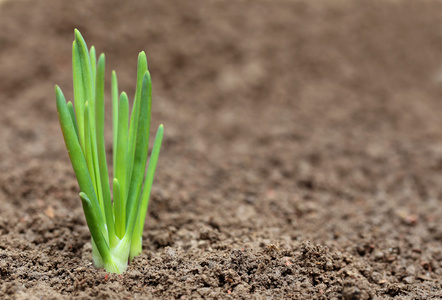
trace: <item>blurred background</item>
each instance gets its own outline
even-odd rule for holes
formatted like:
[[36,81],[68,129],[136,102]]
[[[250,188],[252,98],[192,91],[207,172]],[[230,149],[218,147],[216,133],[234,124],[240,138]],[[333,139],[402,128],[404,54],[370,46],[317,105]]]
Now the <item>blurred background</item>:
[[[59,84],[68,99],[72,100],[71,48],[74,28],[78,28],[89,45],[106,54],[107,96],[110,100],[110,72],[116,69],[121,91],[126,91],[131,100],[134,96],[137,54],[146,51],[153,82],[153,130],[162,122],[165,127],[165,137],[155,180],[148,220],[149,250],[157,250],[168,246],[189,249],[197,247],[201,232],[212,232],[227,248],[248,246],[260,248],[272,243],[291,249],[306,239],[349,254],[363,255],[367,245],[375,244],[380,250],[401,246],[405,252],[421,248],[422,257],[431,257],[439,246],[442,235],[440,199],[442,195],[442,1],[327,1],[281,0],[225,1],[99,0],[55,1],[8,0],[0,8],[0,181],[3,216],[19,218],[24,213],[32,214],[49,207],[61,218],[74,214],[81,222],[82,214],[76,184],[59,128],[55,106],[54,85]],[[111,156],[111,121],[109,116],[106,135],[108,152]],[[403,254],[404,264],[419,263],[414,260]],[[433,262],[433,270],[442,264],[440,259]]]

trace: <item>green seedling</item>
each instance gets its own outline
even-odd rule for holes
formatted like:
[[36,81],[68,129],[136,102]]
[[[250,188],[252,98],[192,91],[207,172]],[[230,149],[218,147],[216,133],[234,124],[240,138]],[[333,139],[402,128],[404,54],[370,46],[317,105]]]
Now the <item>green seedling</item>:
[[80,32],[76,30],[72,50],[74,99],[74,106],[71,102],[67,103],[61,89],[57,85],[55,88],[58,116],[68,153],[81,191],[80,195],[87,224],[92,237],[92,256],[94,265],[99,268],[104,267],[108,272],[120,274],[125,271],[129,262],[142,251],[142,235],[150,194],[163,136],[163,125],[159,125],[147,169],[146,168],[148,154],[151,117],[151,78],[148,68],[145,52],[139,53],[136,89],[132,112],[129,119],[129,106],[127,94],[123,92],[119,97],[117,78],[114,70],[111,81],[113,120],[113,179],[110,183],[106,157],[104,137],[104,87],[105,57],[102,53],[97,60],[94,47],[88,48]]

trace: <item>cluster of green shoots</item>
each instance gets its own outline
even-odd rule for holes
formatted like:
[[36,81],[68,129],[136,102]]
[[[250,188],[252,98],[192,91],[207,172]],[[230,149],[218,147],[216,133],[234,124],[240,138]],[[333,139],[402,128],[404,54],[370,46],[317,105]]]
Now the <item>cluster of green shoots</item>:
[[112,92],[113,130],[113,179],[111,184],[109,179],[104,138],[104,87],[105,57],[102,53],[97,60],[94,47],[88,48],[80,32],[76,30],[72,49],[73,71],[74,104],[67,102],[59,86],[55,87],[58,115],[65,142],[76,177],[81,191],[80,195],[86,220],[92,237],[92,256],[94,265],[99,268],[103,268],[112,273],[121,273],[125,271],[129,262],[136,256],[140,254],[142,249],[142,234],[152,185],[163,136],[163,125],[159,126],[147,168],[151,114],[151,78],[148,69],[146,56],[144,52],[139,53],[136,89],[130,121],[128,98],[124,92],[119,96],[116,72],[112,72],[111,88]]

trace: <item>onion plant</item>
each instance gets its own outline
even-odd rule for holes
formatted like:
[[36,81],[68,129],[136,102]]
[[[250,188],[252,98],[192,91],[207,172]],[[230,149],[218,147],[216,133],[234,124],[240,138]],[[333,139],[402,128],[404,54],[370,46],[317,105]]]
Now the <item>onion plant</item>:
[[99,268],[103,267],[110,273],[121,273],[125,271],[129,262],[142,251],[142,235],[150,194],[163,136],[163,126],[159,125],[148,165],[146,170],[148,154],[151,117],[151,79],[144,51],[139,54],[136,88],[132,111],[129,119],[129,106],[127,94],[123,91],[119,96],[116,72],[113,70],[111,80],[113,128],[113,179],[110,184],[106,155],[104,136],[104,87],[105,57],[102,53],[97,60],[94,47],[88,48],[80,32],[76,30],[72,49],[74,104],[66,101],[61,89],[57,85],[55,88],[58,116],[67,149],[80,189],[80,195],[87,224],[92,237],[92,256],[94,265]]

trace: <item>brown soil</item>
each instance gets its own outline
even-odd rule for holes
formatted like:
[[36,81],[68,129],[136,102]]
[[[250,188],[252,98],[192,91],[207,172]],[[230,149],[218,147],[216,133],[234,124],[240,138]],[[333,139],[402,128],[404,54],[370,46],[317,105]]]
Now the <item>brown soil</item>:
[[[121,298],[350,299],[442,299],[442,34],[441,1],[314,1],[304,0],[197,1],[25,0],[2,3],[0,14],[0,299]],[[107,54],[107,73],[116,68],[121,87],[133,95],[137,52],[146,50],[154,83],[153,126],[164,122],[166,133],[148,215],[143,252],[123,275],[109,275],[92,267],[90,238],[78,196],[79,192],[58,125],[53,88],[57,82],[72,99],[70,53],[74,27],[79,28],[88,42]]]

